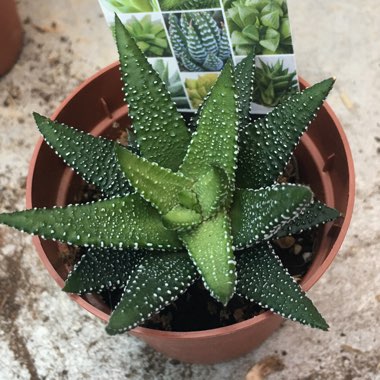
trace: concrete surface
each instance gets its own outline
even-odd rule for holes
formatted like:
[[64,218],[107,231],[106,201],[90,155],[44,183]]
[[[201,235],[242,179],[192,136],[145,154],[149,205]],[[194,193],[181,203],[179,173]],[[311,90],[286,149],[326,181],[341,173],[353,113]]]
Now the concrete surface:
[[[130,336],[109,337],[105,334],[102,323],[82,310],[57,288],[39,261],[26,235],[0,228],[0,379],[219,379],[244,379],[250,368],[263,359],[274,356],[277,363],[269,379],[302,379],[369,380],[380,379],[380,266],[379,262],[380,240],[379,222],[380,202],[380,111],[379,104],[380,82],[380,47],[378,43],[380,4],[377,0],[357,1],[319,0],[289,0],[299,71],[310,83],[335,74],[339,79],[329,102],[342,121],[351,144],[357,170],[357,200],[354,218],[346,241],[338,257],[329,271],[309,294],[333,327],[327,334],[288,322],[258,350],[240,359],[224,364],[209,366],[186,365],[166,359]],[[25,29],[25,46],[19,61],[12,71],[0,81],[0,207],[2,211],[24,208],[25,179],[29,159],[38,136],[31,117],[33,109],[48,115],[70,91],[85,78],[116,58],[114,47],[95,0],[67,1],[21,0],[19,6]],[[251,379],[258,379],[256,366]]]

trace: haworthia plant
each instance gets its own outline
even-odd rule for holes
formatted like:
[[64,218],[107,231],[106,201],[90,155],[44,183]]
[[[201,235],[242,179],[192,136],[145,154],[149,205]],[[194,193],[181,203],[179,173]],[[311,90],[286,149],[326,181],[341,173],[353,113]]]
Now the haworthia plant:
[[101,0],[101,3],[112,11],[122,13],[133,13],[158,12],[159,10],[156,0]]
[[162,11],[179,10],[193,10],[200,9],[215,8],[219,8],[220,4],[219,0],[159,0],[161,9]]
[[254,50],[256,54],[287,54],[293,52],[291,34],[286,0],[238,0],[234,1],[224,0],[224,6],[226,10],[227,21],[229,26],[233,48],[237,55],[246,55]]
[[229,61],[197,114],[195,131],[191,135],[171,100],[166,86],[150,65],[123,24],[116,18],[116,36],[126,99],[129,105],[141,156],[115,142],[93,137],[39,115],[35,115],[36,122],[46,141],[62,158],[86,180],[96,185],[107,198],[100,201],[50,209],[36,209],[0,215],[0,222],[30,233],[80,246],[86,251],[66,280],[64,290],[73,293],[100,292],[104,289],[122,289],[123,295],[112,313],[106,330],[111,334],[121,333],[138,325],[176,299],[197,279],[201,279],[213,297],[225,305],[235,293],[284,316],[311,326],[327,329],[327,324],[316,308],[282,266],[271,247],[271,241],[327,222],[339,217],[339,212],[316,200],[310,188],[302,185],[276,183],[278,178],[303,133],[332,87],[333,79],[329,79],[289,98],[268,116],[253,123],[248,120],[249,106],[252,97],[253,57],[248,57],[235,69]]
[[194,12],[192,13],[170,14],[168,19],[169,27],[169,32],[173,48],[176,56],[185,69],[191,72],[214,71],[220,71],[227,60],[231,55],[227,33],[226,29],[221,21],[216,21],[211,12]]
[[295,93],[298,88],[298,84],[295,71],[291,71],[287,68],[284,68],[284,61],[280,59],[275,62],[274,64],[266,63],[259,59],[260,67],[256,67],[256,74],[255,89],[253,97],[253,101],[264,106],[273,107],[277,105],[287,96],[292,93]]

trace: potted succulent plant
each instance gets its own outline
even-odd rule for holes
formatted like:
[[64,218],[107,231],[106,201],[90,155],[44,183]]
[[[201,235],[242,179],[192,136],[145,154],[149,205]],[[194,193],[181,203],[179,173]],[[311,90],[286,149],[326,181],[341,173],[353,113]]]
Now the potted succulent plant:
[[[191,133],[183,118],[178,113],[163,82],[149,64],[120,20],[116,19],[115,29],[125,96],[129,108],[109,109],[108,102],[120,102],[118,93],[97,99],[108,116],[107,123],[87,124],[82,115],[70,114],[70,98],[61,108],[59,118],[80,122],[94,134],[87,134],[37,114],[35,120],[46,142],[70,166],[87,181],[100,189],[104,197],[84,204],[35,209],[0,215],[0,222],[49,240],[36,240],[39,249],[44,245],[43,259],[48,268],[62,286],[65,276],[64,290],[70,293],[87,294],[84,298],[74,296],[76,300],[94,313],[106,319],[109,310],[104,301],[87,293],[100,293],[105,289],[122,289],[121,293],[108,321],[107,333],[116,334],[131,330],[171,303],[194,282],[200,279],[211,295],[220,303],[227,304],[235,293],[276,313],[308,325],[326,330],[328,325],[312,303],[282,265],[272,248],[271,241],[339,218],[342,213],[317,200],[309,187],[301,184],[286,184],[277,182],[301,136],[332,87],[334,80],[328,79],[288,98],[269,115],[252,123],[249,118],[254,68],[251,54],[235,68],[229,61],[192,123],[195,131]],[[210,362],[224,360],[245,352],[262,341],[282,320],[267,312],[247,321],[221,329],[184,333],[166,332],[140,328],[131,331],[167,354],[187,361]],[[310,270],[305,287],[310,287],[329,265],[345,234],[352,210],[352,192],[345,204],[343,224],[322,233],[318,255],[315,260],[316,270]],[[75,186],[71,171],[55,171],[49,181],[59,183],[58,197],[42,198],[33,177],[28,178],[29,199],[34,198],[34,205],[48,206],[59,205],[71,199]],[[132,121],[134,134],[133,144],[126,147],[108,139],[92,136],[104,131],[112,135],[112,126],[124,120],[128,113]],[[83,254],[69,275],[56,248],[55,240],[82,247]],[[331,190],[331,182],[321,179],[318,167],[308,178],[314,178],[315,191],[335,204]],[[310,160],[309,170],[320,166],[320,153],[312,142],[306,144],[306,152],[299,153]],[[82,86],[78,102],[94,97],[93,80]],[[327,177],[335,162],[331,153],[323,168]],[[352,166],[348,165],[349,187],[352,191]],[[337,144],[344,158],[348,148]],[[206,356],[206,348],[217,348],[223,342],[223,350],[209,350]],[[99,110],[86,112],[97,119]],[[39,164],[45,166],[51,163],[45,157]],[[111,72],[116,74],[115,66],[100,75]],[[36,156],[33,162],[34,173],[38,165]],[[339,231],[338,238],[331,231]]]

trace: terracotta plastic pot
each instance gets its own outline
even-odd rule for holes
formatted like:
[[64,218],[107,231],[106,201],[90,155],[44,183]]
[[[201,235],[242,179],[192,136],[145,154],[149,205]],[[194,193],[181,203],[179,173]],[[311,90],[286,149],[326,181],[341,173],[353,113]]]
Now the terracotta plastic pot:
[[23,34],[21,25],[17,10],[16,4],[14,0],[1,0],[0,3],[0,76],[9,71],[17,60],[22,46],[22,36]]
[[[337,253],[346,234],[352,214],[354,199],[354,174],[353,163],[349,147],[340,123],[327,104],[320,111],[317,119],[303,137],[296,153],[303,182],[310,184],[319,199],[341,211],[344,217],[323,227],[320,232],[314,262],[302,281],[303,288],[308,291],[327,269]],[[228,360],[246,353],[259,345],[281,325],[282,318],[269,312],[265,312],[249,320],[226,327],[196,332],[164,332],[140,327],[135,329],[131,333],[166,355],[186,362],[201,363],[212,363]],[[113,138],[124,128],[130,125],[127,106],[123,104],[118,66],[117,62],[99,72],[79,86],[60,106],[54,114],[53,118],[93,134]],[[83,184],[80,178],[67,168],[41,138],[36,147],[31,162],[27,185],[27,207],[36,207],[62,205],[72,202]],[[63,286],[68,270],[60,254],[58,244],[35,237],[34,243],[42,261],[59,286]],[[109,317],[110,309],[95,296],[80,297],[73,294],[72,298],[80,305],[104,321]],[[301,79],[302,87],[307,86],[306,82]]]

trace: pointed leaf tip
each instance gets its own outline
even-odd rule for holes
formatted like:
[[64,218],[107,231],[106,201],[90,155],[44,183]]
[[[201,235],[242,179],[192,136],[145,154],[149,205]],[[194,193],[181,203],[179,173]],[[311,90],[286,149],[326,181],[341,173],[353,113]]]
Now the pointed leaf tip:
[[280,260],[275,254],[271,245],[267,243],[263,243],[240,253],[237,258],[238,281],[237,286],[237,293],[253,302],[258,302],[261,306],[281,315],[286,318],[300,322],[300,323],[324,330],[328,330],[328,325],[312,302],[305,294],[301,288],[283,266]]
[[228,216],[223,212],[221,212],[213,218],[203,222],[200,226],[191,231],[180,234],[181,239],[183,240],[190,255],[203,279],[205,286],[210,292],[213,297],[226,305],[234,293],[235,289],[236,277],[235,260],[232,245],[230,221]]
[[327,206],[321,202],[317,201],[309,205],[301,212],[297,218],[282,226],[280,230],[275,234],[274,238],[278,238],[299,233],[303,231],[311,229],[327,223],[336,219],[340,217],[341,215],[339,211],[333,208]]
[[239,247],[248,247],[260,241],[272,239],[278,231],[285,229],[288,224],[297,219],[304,209],[310,205],[313,195],[309,187],[305,186],[288,184],[277,184],[270,187],[263,188],[258,190],[240,189],[235,192],[231,215],[234,244]]
[[257,120],[253,123],[243,126],[240,132],[240,148],[237,175],[237,185],[241,188],[250,188],[255,189],[273,184],[284,169],[297,145],[300,138],[315,117],[317,112],[330,91],[334,83],[333,78],[329,78],[287,98],[275,108],[266,116]]
[[236,91],[238,95],[239,111],[241,120],[241,124],[248,124],[250,120],[250,112],[251,104],[253,96],[254,89],[255,69],[255,54],[252,52],[240,62],[236,65],[235,72],[235,81]]
[[191,285],[198,277],[197,271],[186,252],[168,253],[158,252],[144,255],[143,259],[139,265],[132,273],[130,279],[125,287],[121,300],[111,315],[110,319],[106,328],[107,333],[111,335],[119,334],[129,330],[141,324],[153,314],[158,312],[171,303]]
[[197,130],[193,135],[185,158],[180,170],[183,174],[196,180],[207,174],[212,166],[216,166],[222,168],[227,174],[229,185],[229,190],[232,192],[234,188],[235,178],[235,170],[237,151],[237,142],[239,115],[237,102],[235,96],[234,72],[231,61],[228,61],[218,78],[216,83],[203,104],[199,116]]
[[33,113],[37,126],[45,141],[64,161],[69,166],[87,182],[93,184],[107,196],[112,197],[116,195],[127,195],[130,191],[130,187],[119,167],[114,151],[115,142],[101,137],[96,137],[58,122],[50,119],[37,113]]
[[89,293],[106,289],[112,289],[124,287],[130,276],[132,271],[141,261],[143,256],[143,252],[131,250],[129,251],[121,251],[118,249],[89,248],[69,274],[64,285],[63,291],[70,293],[80,294]]
[[122,78],[124,85],[123,89],[129,108],[129,115],[132,120],[137,144],[142,155],[147,159],[172,170],[177,170],[184,158],[191,137],[184,120],[182,116],[178,111],[165,84],[150,64],[136,43],[134,39],[120,20],[115,20],[116,41],[119,55]]
[[109,199],[86,204],[74,205],[49,209],[35,209],[7,214],[0,214],[0,222],[16,229],[32,234],[37,234],[46,239],[53,239],[79,246],[114,247],[128,249],[146,248],[169,249],[177,249],[183,247],[175,232],[167,230],[163,225],[159,212],[137,194],[132,194],[128,196]]

